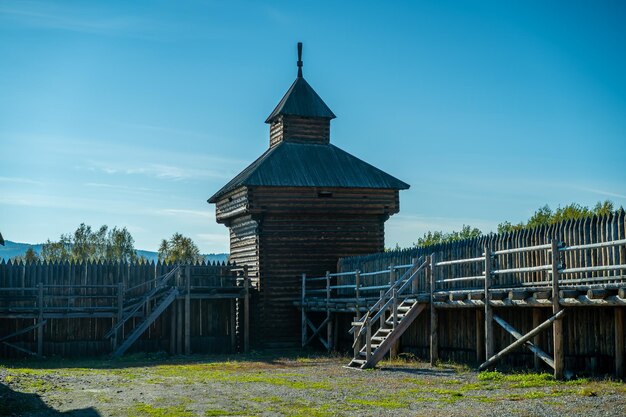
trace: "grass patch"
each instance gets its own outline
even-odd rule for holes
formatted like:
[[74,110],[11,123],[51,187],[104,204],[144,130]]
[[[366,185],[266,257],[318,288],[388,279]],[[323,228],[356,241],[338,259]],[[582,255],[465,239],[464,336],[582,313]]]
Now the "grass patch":
[[349,403],[371,407],[377,407],[389,409],[396,409],[405,407],[407,403],[403,403],[399,401],[385,398],[385,399],[368,400],[364,399],[354,399],[348,400]]
[[194,413],[186,409],[185,405],[173,406],[167,406],[157,407],[149,404],[143,403],[138,403],[133,406],[133,410],[136,415],[144,417],[169,417],[173,416],[182,417],[193,417]]

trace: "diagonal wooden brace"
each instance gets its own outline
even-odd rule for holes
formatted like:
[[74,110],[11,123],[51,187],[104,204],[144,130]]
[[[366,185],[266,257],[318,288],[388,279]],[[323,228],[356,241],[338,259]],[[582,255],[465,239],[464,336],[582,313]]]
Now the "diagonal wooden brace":
[[23,334],[47,324],[47,320],[43,320],[43,321],[37,323],[33,325],[17,331],[11,334],[1,337],[0,338],[0,342],[4,342],[4,341],[12,338],[21,334]]
[[501,351],[490,358],[482,364],[480,365],[479,370],[481,371],[486,369],[501,358],[512,351],[521,346],[531,339],[536,335],[550,326],[554,321],[559,319],[562,317],[566,310],[561,310],[553,316],[523,336]]
[[317,336],[322,343],[326,348],[327,349],[329,349],[329,345],[327,341],[323,338],[321,334],[319,334],[320,330],[329,322],[330,317],[328,315],[321,324],[317,327],[313,324],[309,318],[306,318],[306,321],[309,326],[313,331],[313,333],[309,337],[305,345],[308,344]]
[[[544,351],[528,340],[525,344],[534,354],[542,360],[554,370],[554,362],[553,358]],[[498,324],[513,336],[517,340],[521,339],[524,336],[514,328],[500,317],[494,314],[493,318]]]

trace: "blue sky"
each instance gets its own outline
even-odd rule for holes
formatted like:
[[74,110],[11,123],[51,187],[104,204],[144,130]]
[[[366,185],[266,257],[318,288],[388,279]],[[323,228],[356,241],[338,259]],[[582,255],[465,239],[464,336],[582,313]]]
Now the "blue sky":
[[35,243],[72,231],[81,223],[127,226],[140,249],[156,250],[160,240],[178,231],[192,237],[204,252],[228,251],[228,230],[214,221],[214,207],[205,200],[268,147],[268,126],[263,123],[296,76],[296,41],[304,42],[304,75],[338,117],[332,123],[331,142],[412,185],[410,190],[401,192],[401,212],[388,220],[386,245],[409,245],[428,230],[457,230],[465,223],[489,232],[505,219],[515,222],[527,219],[539,206],[577,202],[588,206],[606,198],[626,207],[626,3],[619,1],[511,1],[317,2],[106,1],[0,1],[0,230],[6,239]]

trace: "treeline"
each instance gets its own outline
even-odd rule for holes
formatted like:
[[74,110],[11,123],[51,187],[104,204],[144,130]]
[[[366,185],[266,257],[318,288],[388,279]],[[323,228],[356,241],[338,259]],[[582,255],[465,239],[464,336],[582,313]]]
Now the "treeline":
[[[125,227],[121,228],[114,227],[110,229],[106,224],[95,230],[82,222],[73,233],[62,234],[57,241],[48,240],[44,243],[40,255],[30,246],[23,255],[14,257],[11,261],[36,262],[40,261],[49,262],[72,262],[76,263],[85,262],[115,262],[144,263],[148,262],[147,258],[138,255],[134,245],[134,239],[129,231]],[[158,261],[166,263],[202,263],[205,259],[200,253],[199,249],[192,239],[176,232],[168,239],[163,239],[158,250]]]
[[[529,219],[515,224],[507,221],[498,224],[497,233],[503,233],[555,224],[567,220],[574,220],[581,219],[593,216],[602,216],[610,214],[616,210],[613,202],[606,200],[591,207],[585,206],[575,203],[568,204],[562,207],[560,205],[556,210],[552,210],[548,205],[538,208]],[[462,229],[458,231],[447,232],[439,231],[430,231],[426,233],[414,243],[414,247],[423,247],[480,237],[484,235],[480,229],[467,225],[463,225]],[[618,209],[623,211],[623,206]],[[397,244],[395,249],[400,249]]]

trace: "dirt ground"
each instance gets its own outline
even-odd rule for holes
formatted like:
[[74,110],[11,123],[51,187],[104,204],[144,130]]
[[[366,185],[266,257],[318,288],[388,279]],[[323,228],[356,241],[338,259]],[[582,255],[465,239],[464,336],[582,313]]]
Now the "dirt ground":
[[313,355],[305,356],[301,353],[269,356],[260,355],[168,357],[164,355],[137,355],[115,360],[49,360],[0,363],[0,416],[303,416],[310,417],[333,416],[569,416],[626,416],[626,384],[605,380],[578,379],[570,382],[556,382],[547,374],[533,374],[488,372],[480,374],[467,367],[447,363],[433,368],[422,362],[401,360],[382,362],[377,370],[361,371],[343,368],[349,358]]

